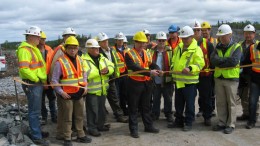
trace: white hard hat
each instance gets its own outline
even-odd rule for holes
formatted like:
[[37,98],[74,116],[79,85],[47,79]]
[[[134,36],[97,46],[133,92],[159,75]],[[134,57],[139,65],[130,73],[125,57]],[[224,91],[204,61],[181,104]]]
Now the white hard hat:
[[39,27],[35,26],[31,26],[30,28],[26,30],[26,34],[25,32],[24,35],[28,35],[41,36],[41,29]]
[[76,33],[74,29],[70,27],[69,27],[67,28],[63,31],[62,37],[64,35],[76,35]]
[[142,31],[146,34],[150,34],[150,32],[146,29],[145,29]]
[[244,27],[244,31],[255,32],[255,27],[250,24],[249,24]]
[[186,38],[190,36],[194,35],[194,33],[193,29],[189,26],[185,26],[179,30],[180,35],[178,36],[181,38]]
[[121,40],[125,39],[124,38],[124,34],[121,32],[120,32],[116,34],[114,39]]
[[96,39],[88,39],[85,44],[85,47],[87,48],[96,47],[94,48],[99,48],[100,47]]
[[103,41],[109,39],[106,33],[102,32],[98,34],[97,37],[97,41]]
[[123,42],[125,43],[129,42],[127,40],[127,37],[125,35]]
[[222,36],[227,34],[231,34],[232,32],[232,31],[231,27],[227,24],[222,24],[218,29],[216,36],[217,35],[218,36]]
[[200,29],[201,27],[201,25],[199,21],[195,20],[192,24],[192,26],[191,24],[192,29]]
[[162,39],[166,40],[167,38],[166,33],[162,31],[161,31],[156,34],[156,38],[157,40]]

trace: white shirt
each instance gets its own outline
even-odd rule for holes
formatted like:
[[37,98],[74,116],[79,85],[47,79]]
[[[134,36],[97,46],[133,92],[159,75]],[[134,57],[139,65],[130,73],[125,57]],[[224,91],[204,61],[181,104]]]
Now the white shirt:
[[107,49],[109,50],[106,50],[102,48],[101,48],[104,52],[110,61],[112,61],[110,50],[110,48]]

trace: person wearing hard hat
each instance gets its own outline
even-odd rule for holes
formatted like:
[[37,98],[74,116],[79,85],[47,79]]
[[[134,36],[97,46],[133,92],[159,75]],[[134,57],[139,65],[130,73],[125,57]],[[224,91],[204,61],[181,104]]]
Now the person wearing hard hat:
[[212,37],[211,34],[211,26],[209,22],[205,21],[204,21],[201,26],[202,34],[203,38],[209,39],[207,40],[210,41],[213,45],[215,48],[218,42],[217,38]]
[[84,67],[88,74],[87,81],[88,79],[88,92],[86,96],[85,101],[87,119],[87,123],[88,133],[91,135],[96,137],[101,136],[101,131],[109,131],[109,127],[105,126],[106,113],[105,108],[105,103],[107,92],[109,85],[109,78],[114,72],[114,64],[101,54],[100,55],[99,49],[100,47],[96,39],[89,39],[88,41],[87,39],[85,46],[87,49],[87,53],[82,55],[82,59],[86,62],[86,66]]
[[[225,130],[223,131],[225,134],[229,134],[234,131],[236,120],[236,98],[240,69],[238,68],[240,60],[242,53],[242,49],[240,44],[236,43],[232,40],[232,31],[231,27],[227,24],[223,24],[218,28],[217,35],[220,41],[211,55],[211,63],[215,66],[215,70],[214,74],[215,82],[216,104],[218,116],[218,120],[219,120],[217,125],[213,126],[213,131],[218,131]],[[221,69],[223,68],[230,68],[228,69]]]
[[[43,125],[47,124],[48,111],[45,104],[45,96],[46,94],[49,101],[49,107],[51,115],[51,119],[53,123],[57,123],[57,117],[56,102],[55,104],[56,97],[55,95],[52,87],[44,87],[44,89],[42,95],[42,104],[41,108],[42,122]],[[51,57],[53,53],[53,51],[51,47],[47,45],[46,46],[45,40],[46,42],[46,36],[45,32],[41,31],[41,36],[40,41],[38,46],[37,46],[41,53],[44,60],[45,60],[46,64],[46,74],[49,74],[51,61]],[[48,79],[47,78],[47,82],[48,84],[50,83]],[[48,76],[46,77],[48,78]]]
[[146,36],[148,41],[147,44],[146,48],[145,49],[147,50],[154,49],[154,48],[157,44],[156,43],[151,41],[151,35],[149,31],[150,30],[144,29],[143,32],[144,32]]
[[125,49],[130,50],[130,48],[128,48],[128,44],[127,46],[128,41],[126,36],[125,35],[123,42],[124,48],[127,48]]
[[[127,85],[128,89],[128,93],[129,121],[129,128],[131,137],[135,138],[139,138],[138,129],[138,109],[139,107],[141,112],[142,118],[144,125],[144,131],[151,133],[159,133],[159,129],[156,129],[153,125],[153,121],[151,117],[150,103],[151,99],[152,89],[152,83],[151,76],[157,76],[161,73],[158,66],[154,63],[152,61],[151,55],[145,50],[146,44],[148,41],[143,31],[140,31],[135,34],[133,38],[134,42],[134,46],[131,50],[126,53],[125,58],[127,68],[129,72]],[[137,71],[146,71],[146,72],[135,74],[130,74]]]
[[[84,107],[84,100],[83,96],[87,93],[87,81],[86,72],[83,66],[83,61],[77,54],[79,45],[78,40],[73,36],[69,36],[66,40],[63,46],[65,51],[63,56],[61,56],[55,64],[51,81],[52,85],[59,84],[67,84],[63,86],[55,86],[54,89],[57,94],[60,104],[61,109],[59,109],[58,115],[62,114],[62,126],[58,126],[62,128],[62,135],[64,139],[64,146],[72,146],[71,136],[72,132],[72,118],[74,118],[76,133],[77,131],[77,142],[84,143],[89,143],[92,141],[91,138],[87,137],[83,129],[84,113],[83,111]],[[65,86],[69,84],[73,86]]]
[[22,80],[27,83],[32,84],[38,84],[37,86],[31,85],[33,86],[29,86],[22,83],[23,92],[24,91],[28,101],[28,116],[30,131],[30,136],[32,140],[35,144],[40,145],[48,146],[49,142],[44,139],[49,134],[41,131],[40,122],[41,107],[42,101],[41,97],[43,90],[43,86],[39,86],[39,84],[46,84],[47,77],[46,74],[46,65],[40,51],[37,47],[40,41],[41,34],[41,30],[38,26],[33,26],[26,30],[25,37],[27,41],[23,41],[18,48],[16,54],[18,58],[19,70],[19,75]]
[[[52,79],[52,76],[55,64],[60,57],[64,55],[65,49],[64,45],[67,38],[71,36],[76,36],[76,33],[74,29],[70,27],[69,27],[65,29],[62,34],[63,40],[63,41],[60,45],[55,48],[50,60],[51,60],[50,64],[50,68],[48,76],[48,79]],[[63,113],[62,110],[63,111],[61,106],[60,103],[60,99],[62,98],[57,98],[57,102],[58,112],[60,111],[60,115],[59,113],[57,116],[57,128],[56,139],[61,140],[63,139],[62,133],[63,135],[62,120],[63,118],[61,113]]]
[[251,71],[250,91],[249,102],[249,118],[247,123],[246,126],[247,129],[251,129],[251,128],[255,127],[255,123],[257,122],[257,116],[258,118],[257,112],[257,108],[260,108],[258,107],[257,106],[257,102],[259,105],[259,99],[260,93],[259,95],[260,87],[260,66],[259,68],[260,61],[259,53],[260,55],[260,43],[258,42],[257,41],[254,45],[254,47],[250,47],[250,55],[246,55],[246,60],[248,60],[247,64],[251,64],[253,65]]
[[[125,37],[123,33],[121,32],[120,32],[115,35],[116,44],[113,48],[116,52],[115,57],[118,67],[117,65],[118,70],[119,68],[120,76],[128,73],[127,72],[127,71],[125,63],[125,58],[124,60],[125,54],[126,52],[130,50],[128,48],[124,48],[123,43],[123,41]],[[123,76],[125,77],[117,78],[115,81],[116,86],[117,90],[117,93],[119,97],[120,102],[120,106],[123,111],[125,116],[128,115],[127,100],[127,89],[126,84],[127,80],[127,76]]]
[[[176,83],[175,96],[175,111],[176,109],[175,117],[176,117],[174,122],[168,124],[168,128],[182,127],[184,131],[190,131],[192,128],[192,123],[194,119],[195,113],[195,98],[197,94],[196,86],[199,81],[199,73],[205,64],[203,57],[203,53],[201,49],[197,44],[197,41],[193,38],[194,34],[193,29],[189,26],[185,26],[179,30],[180,34],[179,36],[182,40],[182,44],[181,42],[175,49],[173,54],[171,70],[173,71],[172,75],[173,79]],[[185,108],[185,113],[183,112]]]
[[172,24],[168,29],[169,34],[169,38],[168,38],[167,42],[171,47],[173,50],[176,48],[181,41],[181,40],[178,36],[178,31],[180,30],[179,26],[178,26],[174,24]]
[[[108,39],[109,39],[106,33],[102,32],[98,34],[97,39],[98,42],[100,47],[99,50],[100,53],[110,61],[114,63],[115,67],[114,70],[115,70],[113,75],[110,76],[110,79],[117,77],[119,77],[120,73],[117,62],[116,61],[116,52],[115,50],[110,48],[108,43]],[[116,92],[115,80],[111,80],[110,82],[109,80],[109,87],[107,93],[107,98],[110,105],[116,118],[118,122],[126,123],[128,122],[128,118],[124,116],[123,110],[121,108],[119,103],[119,99]]]
[[[196,20],[195,20],[191,27],[193,27],[192,28],[194,32],[194,39],[197,41],[198,47],[199,45],[203,53],[204,63],[205,61],[205,66],[202,68],[203,72],[200,72],[199,77],[199,81],[197,85],[197,86],[199,93],[199,97],[198,101],[199,107],[199,112],[195,115],[198,117],[203,116],[204,120],[204,125],[207,126],[211,126],[211,120],[213,109],[212,101],[213,102],[214,101],[212,97],[213,87],[213,73],[209,71],[204,71],[207,70],[214,68],[211,64],[210,61],[210,55],[214,50],[213,44],[209,41],[201,36],[201,27],[200,23]],[[207,90],[204,89],[208,88],[207,89]]]
[[[248,120],[249,116],[249,94],[250,80],[250,76],[251,68],[243,68],[241,73],[240,73],[238,89],[238,94],[241,100],[242,109],[242,113],[243,112],[241,116],[237,117],[237,120]],[[255,48],[259,41],[255,40],[255,27],[250,24],[249,24],[244,27],[244,36],[245,40],[240,42],[238,43],[240,43],[243,50],[242,55],[243,53],[240,64],[243,65],[248,65],[248,59],[246,58],[250,58],[250,48]],[[257,110],[257,117],[259,114],[259,110]],[[258,104],[259,106],[259,103]]]
[[[165,73],[165,74],[158,76],[154,77],[155,87],[153,90],[153,94],[152,99],[153,97],[152,116],[153,120],[155,120],[159,119],[160,115],[161,96],[163,96],[164,100],[164,114],[166,118],[167,122],[173,122],[173,118],[172,113],[173,115],[172,106],[172,98],[174,89],[172,77],[169,73]],[[156,34],[157,46],[153,49],[155,50],[150,50],[152,61],[156,63],[159,66],[160,70],[169,72],[170,71],[171,61],[173,53],[172,49],[170,46],[166,46],[167,36],[165,32],[161,31]]]

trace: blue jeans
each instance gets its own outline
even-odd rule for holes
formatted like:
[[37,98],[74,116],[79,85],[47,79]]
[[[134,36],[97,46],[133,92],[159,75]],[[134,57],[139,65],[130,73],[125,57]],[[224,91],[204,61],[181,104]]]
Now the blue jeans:
[[256,123],[256,116],[257,106],[260,94],[260,85],[257,84],[253,82],[251,82],[250,87],[249,103],[249,122],[252,123]]
[[[185,124],[185,125],[190,126],[192,126],[192,123],[194,119],[195,115],[195,98],[197,94],[196,85],[194,84],[186,84],[184,88],[180,88],[175,90],[175,107],[176,111],[175,115],[176,119],[175,118],[175,123],[180,124],[186,123]],[[183,117],[184,107],[185,109],[185,118]]]
[[156,84],[156,86],[153,91],[153,102],[152,113],[157,117],[161,116],[160,115],[161,96],[163,95],[164,101],[164,113],[166,117],[172,115],[172,98],[174,89],[173,84],[165,84],[162,88],[161,84]]
[[41,86],[28,86],[23,84],[22,87],[27,97],[28,103],[28,116],[29,122],[30,132],[32,139],[42,139],[41,129],[40,124],[40,120],[39,118],[41,114],[41,105],[42,97],[43,87]]
[[57,116],[56,104],[55,100],[56,102],[56,97],[54,93],[54,90],[51,88],[47,88],[49,89],[43,90],[42,97],[42,106],[41,111],[42,119],[47,119],[48,115],[48,111],[45,104],[45,96],[46,94],[49,102],[49,107],[51,115],[52,120],[56,120]]

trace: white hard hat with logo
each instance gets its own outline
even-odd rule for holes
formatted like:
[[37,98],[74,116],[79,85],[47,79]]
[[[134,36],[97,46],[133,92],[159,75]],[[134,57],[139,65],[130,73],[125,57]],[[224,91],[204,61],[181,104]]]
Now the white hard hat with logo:
[[62,36],[67,35],[76,35],[76,33],[74,29],[70,27],[69,27],[67,28],[63,31],[63,32]]
[[106,33],[102,32],[98,34],[97,37],[97,41],[103,41],[109,39],[109,38]]
[[39,27],[35,26],[31,26],[30,28],[26,30],[26,34],[25,32],[24,35],[28,35],[39,36],[40,38],[41,34],[41,29]]
[[114,39],[119,40],[123,40],[124,38],[124,34],[121,32],[120,32],[116,34]]
[[166,40],[167,38],[166,33],[162,31],[158,32],[156,35],[156,39],[158,40],[163,39],[161,40]]
[[250,24],[249,24],[244,27],[244,31],[255,32],[255,27]]
[[151,33],[146,29],[143,30],[143,31],[146,35]]
[[194,35],[194,33],[193,29],[189,26],[185,26],[179,30],[180,35],[178,36],[181,38],[186,38],[190,36]]
[[91,48],[94,47],[95,48],[99,48],[100,47],[96,39],[88,39],[85,44],[86,49],[87,48]]
[[192,26],[191,24],[192,29],[200,29],[201,27],[201,25],[199,21],[195,20],[192,24]]
[[229,34],[233,33],[232,32],[232,31],[231,27],[227,24],[222,24],[218,29],[216,36],[221,36]]
[[125,35],[123,42],[125,43],[129,42],[127,40],[127,37]]

